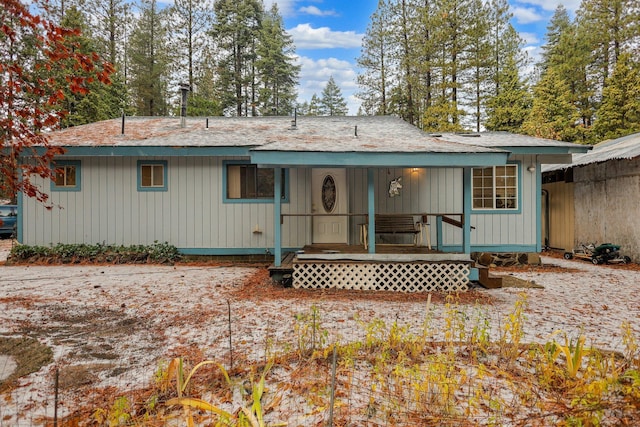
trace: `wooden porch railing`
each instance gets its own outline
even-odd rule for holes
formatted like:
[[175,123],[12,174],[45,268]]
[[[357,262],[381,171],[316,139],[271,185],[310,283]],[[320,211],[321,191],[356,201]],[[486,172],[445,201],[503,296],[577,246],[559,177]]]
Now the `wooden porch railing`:
[[[462,229],[464,225],[464,214],[456,212],[440,212],[436,213],[424,212],[415,213],[411,212],[409,213],[385,213],[384,217],[391,217],[395,216],[402,217],[412,216],[421,218],[422,222],[426,228],[426,232],[429,233],[428,228],[429,224],[429,217],[441,218],[442,222]],[[368,223],[368,213],[285,213],[280,214],[280,224],[284,224],[284,217],[310,217],[333,216],[362,217],[366,218],[363,225]],[[362,240],[367,238],[367,233],[362,231],[367,227],[361,226],[360,235],[360,239]],[[436,241],[439,241],[439,231],[436,227]],[[431,244],[427,233],[427,237],[430,250],[431,248]],[[472,231],[475,227],[471,226]],[[455,219],[456,216],[460,219]],[[366,241],[364,243],[366,248]]]

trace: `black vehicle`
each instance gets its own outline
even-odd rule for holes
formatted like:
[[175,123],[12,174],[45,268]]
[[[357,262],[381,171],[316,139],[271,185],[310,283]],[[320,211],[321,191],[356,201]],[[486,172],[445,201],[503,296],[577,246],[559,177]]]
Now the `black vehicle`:
[[16,229],[17,215],[17,205],[0,205],[0,238],[7,237],[15,236]]

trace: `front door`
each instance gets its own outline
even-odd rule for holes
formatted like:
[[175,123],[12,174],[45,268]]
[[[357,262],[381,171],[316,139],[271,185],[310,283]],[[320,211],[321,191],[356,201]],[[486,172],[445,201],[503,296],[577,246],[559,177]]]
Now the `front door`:
[[312,213],[321,215],[313,216],[313,243],[348,243],[348,216],[338,214],[348,214],[347,206],[348,202],[346,176],[346,169],[334,168],[330,169],[313,169],[312,174]]

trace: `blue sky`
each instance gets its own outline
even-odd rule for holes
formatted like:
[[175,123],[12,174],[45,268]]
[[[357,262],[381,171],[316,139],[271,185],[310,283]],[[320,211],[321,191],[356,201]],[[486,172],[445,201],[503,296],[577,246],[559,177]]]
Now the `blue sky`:
[[[309,100],[314,93],[320,95],[330,76],[333,76],[349,106],[349,114],[357,114],[359,103],[354,94],[357,90],[356,78],[357,72],[356,59],[360,54],[361,39],[366,30],[370,17],[377,5],[377,0],[263,0],[268,9],[273,2],[277,3],[287,30],[293,37],[299,62],[302,67],[298,92],[299,101]],[[509,0],[513,16],[512,23],[526,41],[525,49],[535,59],[543,42],[547,24],[558,4],[562,3],[571,13],[580,5],[580,0],[561,1],[555,0]]]

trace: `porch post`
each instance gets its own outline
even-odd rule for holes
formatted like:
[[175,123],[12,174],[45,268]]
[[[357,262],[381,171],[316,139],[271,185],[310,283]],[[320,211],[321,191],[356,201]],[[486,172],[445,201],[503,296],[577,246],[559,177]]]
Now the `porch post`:
[[538,160],[536,155],[536,159],[535,182],[534,187],[536,190],[536,226],[537,230],[536,237],[536,250],[538,253],[542,251],[543,238],[542,235],[542,186],[541,165]]
[[281,180],[282,176],[282,169],[277,166],[274,170],[274,233],[275,231],[274,240],[274,267],[281,267],[282,254],[281,239],[282,227],[281,220],[282,184]]
[[368,253],[374,254],[376,253],[375,242],[375,193],[374,170],[371,168],[367,168],[367,183],[368,205],[368,249]]
[[470,254],[471,250],[471,246],[470,242],[471,238],[471,229],[470,218],[472,199],[471,189],[472,185],[472,175],[470,167],[463,167],[463,216],[462,220],[463,224],[463,237],[462,241],[463,251],[466,254]]

